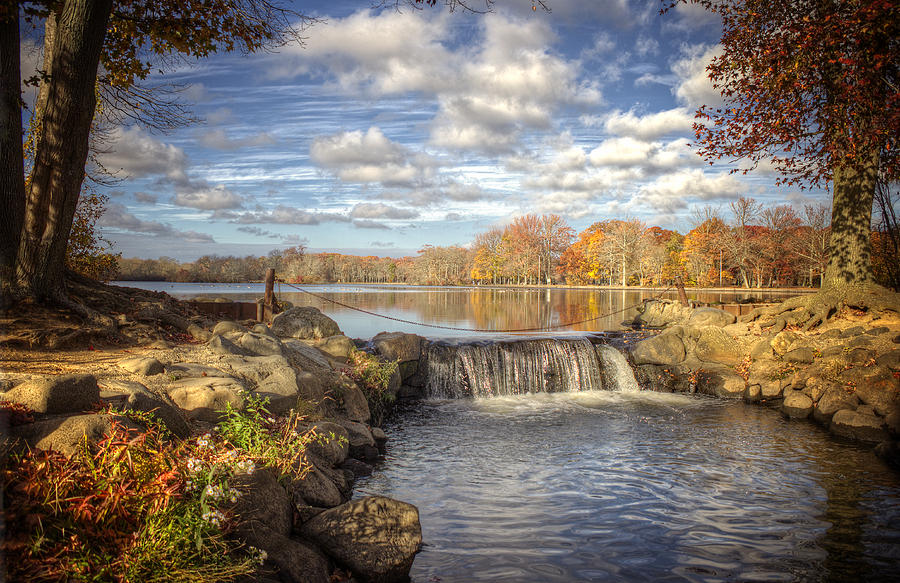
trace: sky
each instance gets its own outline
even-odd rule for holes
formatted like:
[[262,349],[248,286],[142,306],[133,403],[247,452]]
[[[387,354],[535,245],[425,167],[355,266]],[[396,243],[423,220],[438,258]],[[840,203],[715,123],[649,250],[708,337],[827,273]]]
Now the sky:
[[376,8],[368,1],[298,2],[301,12],[322,20],[306,30],[304,46],[289,45],[274,53],[251,55],[222,54],[183,65],[151,80],[188,85],[182,97],[202,121],[166,134],[135,126],[115,128],[100,160],[119,177],[117,183],[100,189],[110,198],[100,231],[126,257],[193,259],[203,254],[258,255],[302,243],[310,251],[399,256],[414,254],[425,245],[467,245],[480,233],[528,213],[556,213],[578,232],[600,220],[633,218],[686,233],[699,209],[710,205],[727,215],[729,202],[746,195],[767,204],[828,202],[828,192],[775,186],[775,175],[764,167],[748,175],[729,174],[733,160],[709,166],[691,148],[693,114],[699,105],[721,103],[705,74],[705,65],[719,50],[720,23],[715,16],[688,5],[659,16],[659,0],[548,0],[552,12],[533,11],[531,0],[497,0],[492,14],[472,14],[436,6],[425,10]]

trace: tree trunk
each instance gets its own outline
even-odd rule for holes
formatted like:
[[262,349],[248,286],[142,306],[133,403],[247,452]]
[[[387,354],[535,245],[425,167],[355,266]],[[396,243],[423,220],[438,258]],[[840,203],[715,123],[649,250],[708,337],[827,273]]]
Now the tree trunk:
[[871,261],[871,221],[874,193],[877,182],[879,159],[878,151],[874,151],[865,156],[857,167],[850,164],[838,164],[834,170],[830,249],[830,256],[821,287],[830,288],[852,284],[862,284],[871,282],[873,278]]
[[18,255],[16,277],[21,292],[40,300],[56,300],[64,297],[64,274],[65,250],[84,176],[91,128],[96,102],[95,89],[99,59],[113,0],[67,0],[59,13],[53,43],[53,61],[47,88],[46,104],[35,143],[35,157],[27,197],[25,219]]
[[14,275],[15,264],[25,212],[25,194],[22,137],[22,107],[20,91],[20,72],[18,7],[13,7],[8,17],[0,22],[0,208],[4,209],[5,217],[0,223],[0,292],[4,305],[9,296]]

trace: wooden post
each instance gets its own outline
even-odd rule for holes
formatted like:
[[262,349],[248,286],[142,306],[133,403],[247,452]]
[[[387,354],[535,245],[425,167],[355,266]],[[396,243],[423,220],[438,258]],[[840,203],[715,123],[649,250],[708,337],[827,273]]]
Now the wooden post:
[[275,298],[274,293],[275,271],[272,267],[266,270],[265,281],[265,290],[263,316],[263,321],[268,322],[273,318],[275,310]]
[[678,293],[679,300],[682,305],[687,306],[689,305],[688,299],[685,292],[683,281],[681,276],[675,276],[675,283]]

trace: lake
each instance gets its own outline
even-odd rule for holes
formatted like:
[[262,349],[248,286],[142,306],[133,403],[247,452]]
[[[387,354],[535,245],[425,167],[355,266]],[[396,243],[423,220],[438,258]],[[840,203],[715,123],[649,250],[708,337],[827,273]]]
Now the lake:
[[[530,330],[534,333],[619,330],[623,320],[631,320],[637,313],[635,307],[646,299],[659,297],[675,299],[676,291],[628,290],[610,290],[575,288],[420,287],[393,285],[316,285],[294,286],[276,284],[276,296],[297,306],[314,306],[335,320],[346,335],[356,338],[369,338],[382,331],[403,331],[433,338],[456,337],[477,334],[483,335],[485,330]],[[225,298],[235,301],[254,301],[264,294],[264,284],[226,284],[147,282],[114,282],[114,284],[166,292],[180,299],[204,299]],[[731,302],[752,297],[768,301],[777,301],[793,294],[760,290],[740,290],[725,292],[688,291],[688,298],[703,302]],[[388,319],[357,311],[350,307],[396,319]]]

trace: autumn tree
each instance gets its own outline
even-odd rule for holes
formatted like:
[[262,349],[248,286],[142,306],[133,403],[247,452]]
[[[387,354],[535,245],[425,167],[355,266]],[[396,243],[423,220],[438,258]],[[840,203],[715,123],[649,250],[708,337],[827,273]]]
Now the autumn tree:
[[[0,233],[3,252],[0,257],[4,302],[13,297],[30,297],[40,301],[69,303],[65,289],[65,251],[83,181],[98,88],[107,90],[113,110],[124,111],[122,103],[131,103],[146,112],[159,103],[139,87],[152,70],[179,58],[201,58],[218,51],[259,51],[299,39],[299,26],[308,21],[291,8],[268,0],[117,0],[79,0],[20,2],[5,0],[0,5],[0,26],[3,34],[0,43],[0,82],[3,97],[0,115],[2,147],[0,205],[9,210]],[[19,91],[20,70],[18,32],[21,21],[45,27],[45,64],[35,110],[34,162],[26,179],[21,145],[23,104]]]
[[872,279],[870,232],[873,196],[880,171],[893,181],[899,177],[897,147],[900,130],[900,84],[897,77],[900,60],[900,4],[893,0],[681,0],[701,5],[720,16],[723,24],[722,53],[707,66],[708,75],[725,100],[723,107],[702,106],[695,129],[700,154],[711,162],[723,158],[750,161],[752,170],[761,161],[769,161],[781,174],[780,182],[805,186],[832,185],[831,254],[823,281],[822,297],[790,300],[782,307],[787,310],[806,310],[795,317],[811,327],[824,320],[842,303],[881,308],[896,300],[868,286]]

